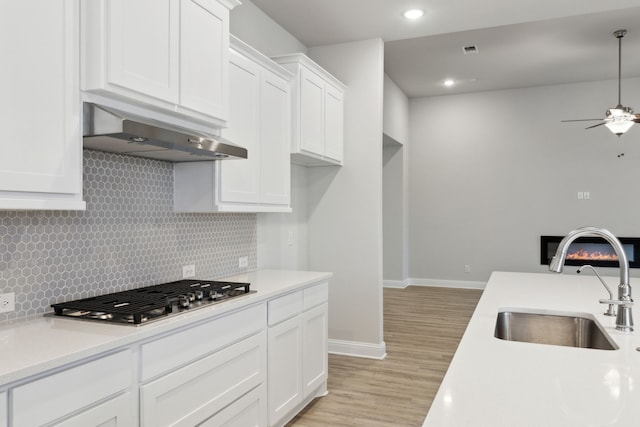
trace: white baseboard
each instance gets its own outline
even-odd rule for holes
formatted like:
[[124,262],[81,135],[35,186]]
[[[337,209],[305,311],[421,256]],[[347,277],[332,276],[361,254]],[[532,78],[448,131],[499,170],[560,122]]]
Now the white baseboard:
[[384,341],[379,344],[375,344],[359,342],[336,340],[328,339],[328,352],[331,354],[336,354],[357,357],[376,359],[381,360],[386,358],[386,345]]
[[430,279],[409,278],[409,285],[418,286],[446,287],[451,288],[478,289],[484,289],[486,285],[486,282],[470,281],[446,280]]
[[404,279],[406,280],[383,280],[383,287],[388,288],[399,288],[403,289],[410,285],[409,279]]

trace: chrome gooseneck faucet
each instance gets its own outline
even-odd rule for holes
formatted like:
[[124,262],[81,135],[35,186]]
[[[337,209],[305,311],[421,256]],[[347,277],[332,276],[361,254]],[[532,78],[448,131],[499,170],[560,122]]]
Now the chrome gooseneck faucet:
[[618,305],[619,307],[616,317],[616,329],[622,331],[633,331],[633,323],[631,307],[633,306],[633,301],[631,297],[631,288],[629,278],[629,265],[627,256],[621,243],[612,233],[605,229],[593,227],[583,227],[569,232],[560,242],[555,255],[552,259],[549,266],[550,271],[561,273],[563,269],[564,264],[570,244],[578,238],[587,236],[594,237],[600,237],[606,240],[612,246],[615,251],[619,261],[620,281],[618,288],[618,299],[599,300],[601,303]]

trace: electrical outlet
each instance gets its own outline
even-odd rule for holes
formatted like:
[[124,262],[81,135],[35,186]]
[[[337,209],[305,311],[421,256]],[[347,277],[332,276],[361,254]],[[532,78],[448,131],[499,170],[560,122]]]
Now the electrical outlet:
[[192,264],[190,265],[183,266],[183,279],[196,277],[195,276],[196,274],[195,269],[195,265]]
[[246,257],[240,257],[238,260],[238,264],[239,268],[247,268],[248,266],[248,257],[244,256]]
[[464,265],[464,272],[466,273],[470,273],[471,271],[471,266],[469,265]]
[[8,293],[0,294],[0,313],[4,313],[11,312],[15,311],[15,293],[13,292]]

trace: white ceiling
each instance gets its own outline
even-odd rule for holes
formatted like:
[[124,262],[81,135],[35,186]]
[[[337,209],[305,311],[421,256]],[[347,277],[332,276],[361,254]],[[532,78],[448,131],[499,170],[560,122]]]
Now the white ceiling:
[[[483,0],[480,8],[478,0],[252,0],[256,5],[308,47],[380,37],[385,41],[385,71],[409,97],[415,97],[617,78],[617,41],[611,33],[622,28],[629,30],[623,41],[623,77],[640,77],[640,0]],[[425,16],[416,22],[407,22],[400,14],[413,6],[426,10]],[[479,54],[463,55],[462,46],[478,45]],[[451,88],[446,88],[441,84],[446,77],[462,82]],[[617,101],[615,92],[610,102]]]

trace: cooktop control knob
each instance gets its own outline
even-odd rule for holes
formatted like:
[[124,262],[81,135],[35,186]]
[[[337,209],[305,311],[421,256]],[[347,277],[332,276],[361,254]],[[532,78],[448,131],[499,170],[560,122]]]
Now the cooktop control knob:
[[194,293],[192,292],[188,292],[186,295],[186,296],[189,300],[191,302],[195,301],[196,298]]
[[215,301],[222,299],[225,295],[216,291],[211,293],[209,299]]
[[204,296],[204,292],[201,290],[195,290],[194,292],[196,301],[197,300],[202,300]]
[[185,295],[179,295],[178,298],[178,306],[182,308],[187,308],[190,306],[190,302],[189,298]]

